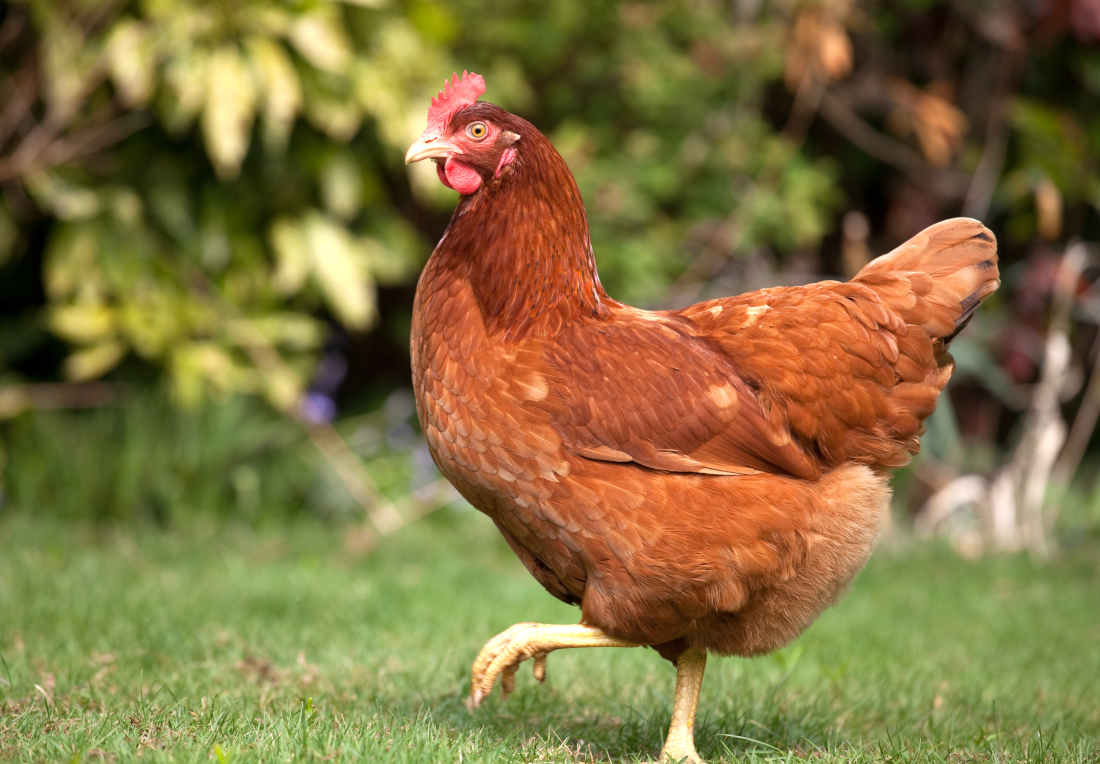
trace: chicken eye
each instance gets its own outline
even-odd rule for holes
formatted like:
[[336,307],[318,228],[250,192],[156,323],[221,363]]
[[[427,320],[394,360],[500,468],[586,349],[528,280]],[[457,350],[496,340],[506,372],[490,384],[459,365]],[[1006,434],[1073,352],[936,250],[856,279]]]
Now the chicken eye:
[[488,133],[487,125],[483,122],[478,121],[469,124],[466,129],[466,134],[471,138],[479,141],[484,139]]

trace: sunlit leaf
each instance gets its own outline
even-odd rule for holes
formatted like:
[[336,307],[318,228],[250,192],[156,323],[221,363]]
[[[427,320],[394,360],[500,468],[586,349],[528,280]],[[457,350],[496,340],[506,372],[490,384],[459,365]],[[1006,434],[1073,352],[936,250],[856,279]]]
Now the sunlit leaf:
[[98,74],[100,63],[97,54],[90,46],[86,46],[82,32],[71,23],[67,14],[51,10],[43,14],[41,31],[42,41],[38,49],[42,52],[45,92],[50,115],[56,122],[64,124],[80,106],[89,84]]
[[312,212],[305,218],[305,234],[314,275],[328,303],[342,323],[353,328],[365,328],[374,317],[374,286],[366,272],[365,264],[347,231],[329,218]]
[[[375,126],[383,140],[396,148],[406,144],[424,128],[424,108],[439,86],[439,71],[448,71],[449,62],[443,59],[438,48],[428,45],[413,25],[403,18],[390,18],[382,23],[378,33],[378,47],[370,57],[358,57],[348,72],[354,85],[354,99],[367,113],[374,117]],[[494,92],[500,83],[494,80]]]
[[51,239],[46,253],[43,275],[47,296],[52,300],[61,300],[69,297],[80,288],[85,290],[96,285],[101,279],[97,260],[99,248],[98,229],[93,225],[62,225]]
[[290,58],[282,46],[268,38],[252,37],[245,43],[251,62],[258,76],[262,93],[264,141],[266,147],[270,150],[280,151],[284,149],[295,119],[302,106],[302,95],[300,81]]
[[203,133],[208,153],[220,178],[231,178],[236,176],[248,148],[256,104],[256,89],[252,76],[235,44],[225,44],[211,55],[207,70],[207,95],[202,116]]
[[142,106],[148,102],[154,87],[155,51],[148,29],[134,18],[124,18],[115,24],[108,36],[106,47],[107,60],[112,79],[117,87],[122,101],[129,106]]
[[348,152],[332,152],[321,167],[321,193],[326,208],[339,218],[348,219],[354,216],[361,208],[363,191],[360,166]]
[[226,331],[232,342],[242,346],[262,344],[267,345],[284,345],[291,349],[302,350],[314,349],[320,345],[324,337],[323,326],[320,322],[308,316],[288,311],[253,317],[231,319],[226,325]]
[[189,127],[202,110],[207,98],[207,65],[209,60],[205,50],[197,48],[186,50],[171,58],[165,66],[164,79],[167,86],[164,98],[158,101],[166,126],[171,132],[179,132]]
[[382,137],[387,143],[396,147],[409,142],[411,136],[417,135],[424,127],[424,111],[422,102],[414,108],[407,109],[402,95],[398,91],[397,83],[383,75],[381,62],[359,62],[352,72],[355,86],[355,98],[370,115],[374,117],[377,128]]
[[310,255],[304,231],[299,220],[279,219],[271,227],[269,235],[271,244],[276,256],[276,269],[273,280],[276,290],[283,295],[290,295],[299,291],[305,282],[310,270]]
[[95,190],[74,184],[55,172],[39,171],[26,176],[24,180],[27,188],[41,206],[51,211],[60,220],[77,220],[91,217],[99,213],[102,206],[100,197]]
[[305,375],[300,373],[292,367],[285,365],[281,365],[274,368],[266,369],[262,377],[262,381],[264,393],[275,407],[283,411],[292,411],[301,397],[306,385]]
[[289,38],[304,58],[317,68],[334,73],[342,72],[353,55],[351,44],[343,28],[343,22],[337,5],[317,5],[313,10],[298,17],[290,29]]
[[101,340],[115,333],[115,324],[113,311],[108,307],[100,303],[86,303],[82,302],[55,306],[48,313],[48,325],[52,331],[67,340],[79,343],[87,343]]
[[208,387],[225,392],[255,389],[256,376],[253,370],[239,362],[224,348],[214,342],[196,341],[183,344],[174,348],[171,356],[172,380],[176,395],[184,405],[193,406],[202,400],[204,390]]
[[66,358],[64,364],[64,372],[66,377],[72,380],[81,381],[93,379],[101,376],[116,366],[125,354],[125,346],[119,341],[106,341],[75,351]]
[[117,319],[120,329],[120,333],[139,355],[160,362],[167,352],[193,334],[207,335],[213,333],[219,322],[216,310],[207,302],[200,299],[191,299],[173,289],[171,282],[145,283],[143,290],[133,290],[117,309]]
[[247,14],[241,18],[242,26],[250,32],[269,37],[279,37],[284,36],[288,33],[301,10],[308,3],[287,3],[256,2],[249,4]]

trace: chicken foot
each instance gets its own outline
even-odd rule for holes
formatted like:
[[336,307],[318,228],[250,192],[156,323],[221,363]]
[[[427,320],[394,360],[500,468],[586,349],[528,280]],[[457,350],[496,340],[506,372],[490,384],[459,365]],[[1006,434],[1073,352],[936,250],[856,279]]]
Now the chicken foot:
[[[503,697],[513,692],[516,671],[524,660],[533,659],[533,675],[540,682],[545,680],[546,657],[552,650],[582,647],[637,647],[642,645],[610,636],[597,628],[585,625],[556,625],[526,622],[515,624],[488,641],[475,659],[472,670],[471,691],[465,705],[473,712],[490,693],[499,675]],[[703,764],[694,746],[694,723],[706,660],[706,650],[689,648],[676,660],[677,676],[673,711],[668,735],[660,756],[660,761],[685,762]]]
[[642,645],[609,636],[599,629],[581,624],[573,625],[560,625],[525,622],[515,624],[488,641],[480,652],[473,665],[470,695],[467,700],[467,707],[472,711],[489,695],[496,680],[500,675],[502,695],[506,698],[514,688],[514,676],[519,666],[524,660],[533,659],[533,674],[540,683],[545,679],[546,655],[553,650],[583,647],[637,647]]

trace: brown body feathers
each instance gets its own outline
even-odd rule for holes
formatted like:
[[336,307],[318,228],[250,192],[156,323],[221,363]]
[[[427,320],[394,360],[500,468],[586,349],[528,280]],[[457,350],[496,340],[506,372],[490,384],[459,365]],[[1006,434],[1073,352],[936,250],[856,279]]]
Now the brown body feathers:
[[887,470],[907,462],[953,368],[945,346],[998,284],[995,240],[989,230],[973,219],[945,220],[870,263],[853,280],[772,289],[701,303],[680,311],[643,311],[610,299],[598,282],[580,193],[562,158],[531,124],[490,104],[472,102],[449,113],[438,137],[426,136],[409,156],[439,158],[428,143],[468,137],[469,148],[440,164],[441,179],[465,193],[418,284],[413,316],[412,359],[418,414],[438,467],[470,502],[491,517],[527,568],[555,596],[581,606],[583,621],[619,638],[656,646],[669,658],[690,646],[746,655],[775,649],[802,631],[866,561],[888,503]]

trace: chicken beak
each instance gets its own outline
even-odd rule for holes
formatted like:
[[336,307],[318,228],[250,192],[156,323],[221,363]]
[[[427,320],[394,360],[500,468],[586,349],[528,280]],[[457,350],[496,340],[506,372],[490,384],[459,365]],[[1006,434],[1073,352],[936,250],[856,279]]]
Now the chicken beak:
[[405,165],[430,158],[446,158],[459,151],[457,146],[437,136],[422,137],[410,146],[405,156]]

